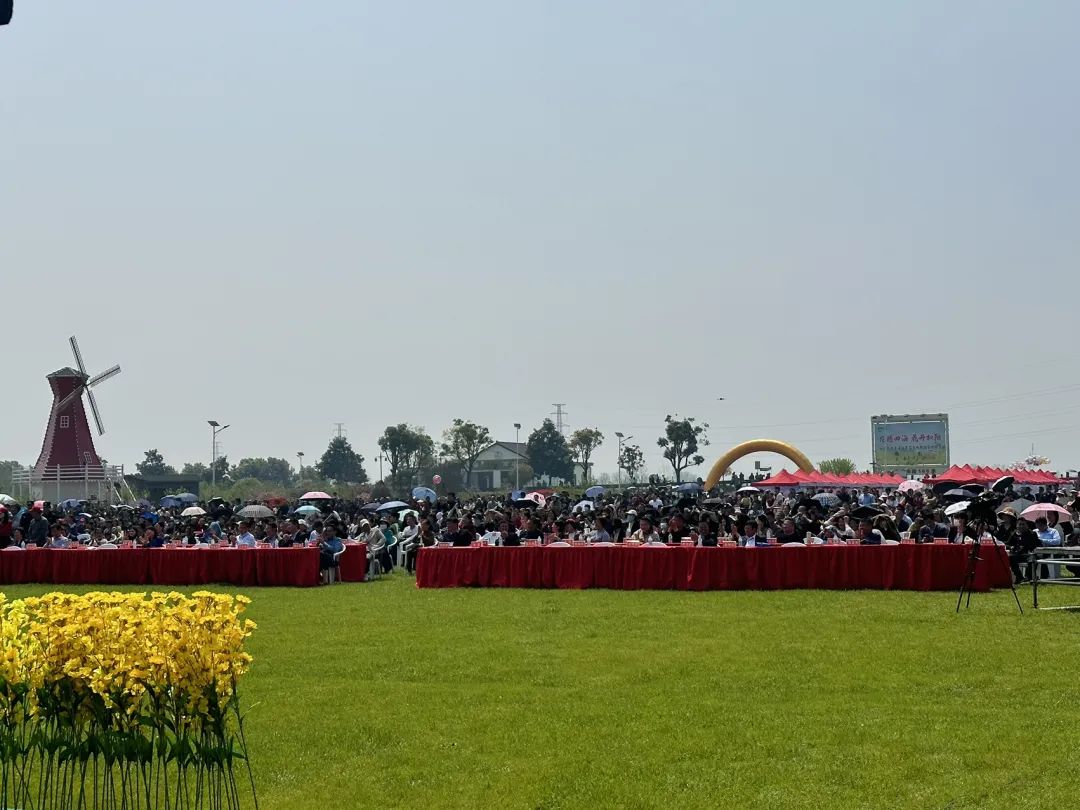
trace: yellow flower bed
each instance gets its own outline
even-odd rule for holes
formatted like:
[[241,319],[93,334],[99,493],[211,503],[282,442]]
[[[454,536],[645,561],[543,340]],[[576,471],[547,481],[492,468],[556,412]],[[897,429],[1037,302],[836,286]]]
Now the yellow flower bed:
[[99,807],[240,807],[240,798],[233,772],[234,759],[247,759],[236,686],[253,661],[242,647],[256,624],[241,617],[250,599],[201,591],[189,596],[175,592],[142,594],[93,592],[81,596],[59,593],[12,601],[0,594],[0,752],[0,807],[87,807],[91,793]]

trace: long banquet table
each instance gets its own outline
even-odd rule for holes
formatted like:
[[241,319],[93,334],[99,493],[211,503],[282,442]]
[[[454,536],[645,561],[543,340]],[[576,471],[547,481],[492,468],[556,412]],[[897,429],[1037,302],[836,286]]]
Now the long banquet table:
[[217,583],[244,586],[286,586],[303,587],[319,585],[319,553],[317,548],[247,549],[224,548],[154,549],[32,549],[21,551],[0,551],[0,584],[38,583],[61,584],[126,584],[176,586]]
[[[511,547],[421,548],[417,562],[417,586],[424,588],[476,586],[480,587],[714,590],[768,589],[857,589],[942,590],[959,589],[966,575],[970,546],[935,544],[876,546],[850,546],[842,545],[754,548],[714,548],[649,546],[567,547]],[[1001,547],[983,546],[983,561],[977,564],[974,588],[1007,587],[1012,579],[1006,559],[991,556]]]

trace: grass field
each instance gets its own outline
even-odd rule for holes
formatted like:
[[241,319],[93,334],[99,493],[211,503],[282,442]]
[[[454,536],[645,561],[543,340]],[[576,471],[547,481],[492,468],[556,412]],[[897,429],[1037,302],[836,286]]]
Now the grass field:
[[[464,590],[420,591],[402,574],[377,582],[309,590],[249,589],[251,617],[260,624],[249,647],[257,662],[243,687],[261,808],[462,807],[568,808],[573,807],[1069,807],[1080,802],[1076,615],[1061,611],[1018,615],[1008,592],[974,596],[972,609],[957,616],[951,594],[864,592],[679,593],[659,592]],[[9,587],[9,597],[45,592],[45,587]],[[1050,603],[1064,604],[1074,591],[1047,593]]]

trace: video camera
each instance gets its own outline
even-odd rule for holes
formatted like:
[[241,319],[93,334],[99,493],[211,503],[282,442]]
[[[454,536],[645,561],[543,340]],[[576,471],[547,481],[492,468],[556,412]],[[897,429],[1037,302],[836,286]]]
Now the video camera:
[[964,511],[969,520],[992,524],[996,523],[997,511],[1004,499],[1006,493],[1015,480],[1012,476],[1004,476],[993,483],[990,489],[971,499]]

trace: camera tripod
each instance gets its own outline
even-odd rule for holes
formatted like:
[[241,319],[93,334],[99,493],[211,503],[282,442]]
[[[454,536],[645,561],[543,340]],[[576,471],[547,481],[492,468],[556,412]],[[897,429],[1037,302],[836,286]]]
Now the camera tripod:
[[[976,531],[976,536],[973,540],[964,581],[961,587],[957,603],[956,612],[959,612],[966,595],[966,607],[970,607],[970,601],[978,563],[983,560],[981,556],[981,539],[986,530],[986,521],[978,521]],[[1004,545],[998,545],[996,541],[991,541],[991,546],[994,551],[993,555],[1004,568],[1007,575],[1011,590],[1020,613],[1024,613],[1016,590],[1008,560]]]

